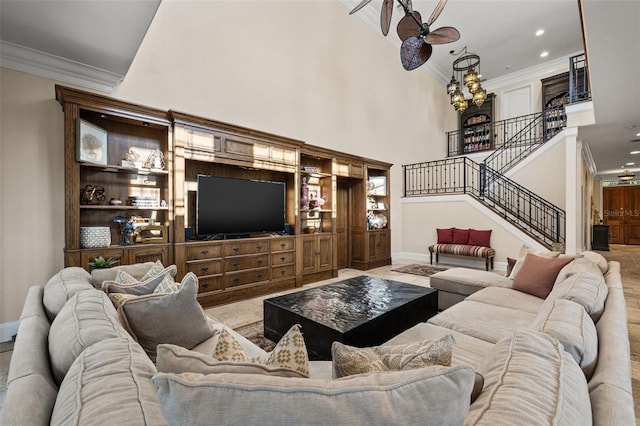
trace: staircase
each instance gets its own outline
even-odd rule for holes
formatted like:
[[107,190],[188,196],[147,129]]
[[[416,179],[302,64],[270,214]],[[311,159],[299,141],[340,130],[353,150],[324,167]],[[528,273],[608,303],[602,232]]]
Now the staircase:
[[403,165],[405,197],[432,195],[457,194],[466,194],[473,197],[500,216],[548,248],[555,244],[565,245],[565,211],[508,178],[504,174],[561,131],[566,126],[566,119],[563,113],[549,109],[544,112],[509,119],[494,123],[493,132],[497,149],[480,164],[464,156],[428,162]]

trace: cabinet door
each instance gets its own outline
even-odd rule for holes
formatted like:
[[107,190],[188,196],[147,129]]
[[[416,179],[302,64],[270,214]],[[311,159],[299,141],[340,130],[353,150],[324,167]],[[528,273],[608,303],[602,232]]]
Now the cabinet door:
[[318,259],[317,262],[318,262],[317,267],[319,271],[328,270],[332,268],[332,238],[331,234],[321,234],[317,236]]
[[160,260],[165,265],[171,264],[172,262],[169,256],[169,248],[166,246],[149,246],[139,247],[131,247],[127,249],[128,253],[128,263],[131,264],[149,262],[154,262]]
[[310,236],[302,238],[302,252],[301,265],[303,274],[317,272],[317,247],[316,240],[315,236]]
[[106,259],[112,258],[118,261],[114,266],[123,265],[128,264],[123,250],[119,248],[97,248],[99,249],[82,250],[80,255],[81,263],[80,265],[69,265],[72,266],[80,266],[89,271],[90,269],[89,262],[96,258],[101,256]]

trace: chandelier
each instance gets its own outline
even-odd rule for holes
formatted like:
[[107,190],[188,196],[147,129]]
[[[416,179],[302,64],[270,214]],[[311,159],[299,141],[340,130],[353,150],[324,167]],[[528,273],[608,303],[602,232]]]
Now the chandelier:
[[452,50],[450,53],[455,56],[463,55],[454,61],[452,66],[453,70],[451,80],[447,86],[447,92],[451,98],[451,103],[457,112],[462,112],[466,110],[469,104],[462,91],[461,80],[471,95],[470,101],[478,107],[484,103],[487,95],[480,82],[480,59],[478,55],[468,52],[466,46],[459,52],[455,54]]
[[635,176],[635,174],[631,173],[629,169],[625,169],[621,175],[618,175],[619,180],[625,182],[632,180]]

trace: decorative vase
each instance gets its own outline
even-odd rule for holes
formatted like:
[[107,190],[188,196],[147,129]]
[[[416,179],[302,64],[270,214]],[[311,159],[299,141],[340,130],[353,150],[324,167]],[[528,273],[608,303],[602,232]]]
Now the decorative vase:
[[108,247],[111,243],[111,234],[110,227],[101,227],[96,226],[92,227],[80,227],[80,248],[101,248]]

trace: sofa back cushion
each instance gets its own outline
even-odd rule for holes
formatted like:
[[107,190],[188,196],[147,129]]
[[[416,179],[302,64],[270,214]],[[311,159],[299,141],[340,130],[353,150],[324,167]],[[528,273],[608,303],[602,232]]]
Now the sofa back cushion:
[[80,354],[88,347],[104,339],[116,337],[129,338],[128,334],[119,321],[117,313],[107,295],[100,291],[92,288],[77,293],[66,303],[51,325],[49,336],[49,353],[54,376],[57,382],[61,383],[71,365]]
[[608,291],[603,275],[599,271],[595,272],[591,271],[583,271],[572,275],[562,282],[555,284],[551,292],[548,296],[543,305],[550,304],[557,298],[571,300],[583,306],[586,311],[596,324],[604,309],[604,306]]
[[138,344],[129,339],[121,338],[103,340],[88,348],[75,360],[61,385],[51,419],[51,425],[167,425],[159,408],[156,390],[151,380],[156,371],[155,367]]
[[43,302],[49,321],[53,321],[56,316],[63,307],[69,298],[79,291],[93,288],[90,274],[82,268],[78,267],[68,267],[61,270],[50,279],[45,286],[44,291]]
[[607,274],[609,268],[608,261],[600,254],[596,252],[590,251],[586,251],[579,253],[582,257],[591,261],[596,264],[602,273],[603,274]]
[[123,265],[110,268],[93,269],[91,272],[92,283],[96,288],[101,289],[104,281],[115,281],[117,274],[121,271],[125,272],[139,280],[155,265],[154,262],[146,262],[142,263],[138,263],[130,265]]
[[595,325],[590,317],[581,305],[572,301],[563,299],[555,299],[552,303],[544,305],[528,329],[545,333],[555,338],[563,344],[565,351],[570,353],[583,370],[585,376],[589,381],[597,364],[598,356],[598,338]]
[[442,229],[438,228],[436,229],[437,233],[437,243],[440,244],[451,244],[453,240],[453,229],[455,228],[448,228]]
[[490,239],[492,230],[478,230],[471,228],[469,231],[469,237],[468,244],[474,246],[479,246],[490,247]]
[[499,341],[485,359],[480,368],[485,380],[483,391],[471,406],[464,425],[486,424],[541,425],[545,424],[564,425],[585,425],[592,424],[591,408],[586,380],[582,371],[569,354],[564,351],[562,344],[548,335],[527,330],[518,330],[514,334]]
[[453,228],[452,235],[452,244],[464,244],[464,245],[468,244],[469,238],[469,229],[463,229]]
[[219,374],[205,375],[189,373],[177,374],[158,373],[153,380],[157,387],[162,412],[170,425],[182,425],[187,417],[192,424],[212,424],[217,419],[231,425],[263,424],[290,425],[315,423],[322,424],[379,424],[461,425],[468,410],[475,377],[474,370],[468,366],[448,367],[434,366],[412,370],[365,374],[330,380],[293,378],[248,374]]

